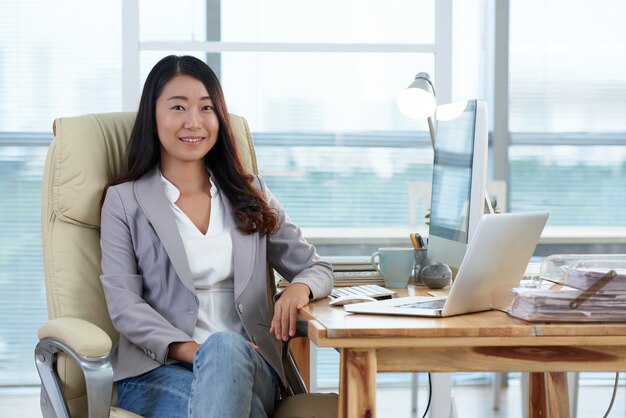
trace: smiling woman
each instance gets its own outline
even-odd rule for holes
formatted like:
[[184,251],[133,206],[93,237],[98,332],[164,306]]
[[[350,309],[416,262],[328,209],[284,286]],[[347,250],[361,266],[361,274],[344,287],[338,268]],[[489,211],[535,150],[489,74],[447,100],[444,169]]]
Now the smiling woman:
[[[287,386],[276,339],[286,340],[295,334],[297,312],[311,300],[326,297],[332,288],[333,278],[331,266],[320,259],[313,246],[307,243],[260,177],[246,173],[239,154],[220,85],[212,70],[201,60],[188,56],[168,56],[158,62],[147,77],[127,151],[127,173],[106,189],[101,218],[102,283],[111,319],[120,336],[110,356],[118,391],[118,406],[144,416],[205,416],[234,417],[271,415],[279,388]],[[267,302],[267,264],[291,282],[275,302],[273,317]]]

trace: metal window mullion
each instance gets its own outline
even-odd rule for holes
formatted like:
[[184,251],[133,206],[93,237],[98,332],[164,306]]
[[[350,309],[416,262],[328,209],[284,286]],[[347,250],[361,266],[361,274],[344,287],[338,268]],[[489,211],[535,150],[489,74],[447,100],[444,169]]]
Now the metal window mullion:
[[497,0],[495,4],[494,70],[493,103],[492,113],[493,117],[493,179],[507,181],[507,189],[509,182],[509,162],[508,158],[509,144],[509,128],[508,124],[509,116],[508,110],[509,88],[508,82],[509,70],[509,0]]
[[122,6],[122,110],[127,111],[132,111],[136,110],[140,94],[140,62],[139,9],[138,0],[121,0]]
[[209,41],[148,41],[139,43],[139,51],[173,51],[226,52],[340,52],[347,53],[351,52],[364,53],[372,52],[379,53],[435,53],[435,45],[431,44],[368,44],[346,43],[307,43],[233,42]]
[[534,146],[622,146],[626,145],[626,132],[620,133],[588,133],[550,132],[515,132],[509,134],[509,145]]
[[434,79],[437,92],[437,99],[438,103],[448,103],[452,101],[452,65],[453,13],[452,0],[437,0],[435,3],[435,75]]
[[[221,0],[206,0],[206,41],[221,41]],[[206,52],[206,62],[211,68],[219,79],[221,79],[221,53]]]

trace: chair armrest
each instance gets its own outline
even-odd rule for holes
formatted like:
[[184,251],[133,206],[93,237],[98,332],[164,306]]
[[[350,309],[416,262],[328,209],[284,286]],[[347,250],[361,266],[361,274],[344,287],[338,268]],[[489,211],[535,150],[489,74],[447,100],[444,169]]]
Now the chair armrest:
[[75,318],[60,318],[49,321],[40,328],[38,334],[40,340],[35,349],[35,362],[42,384],[41,406],[44,417],[71,417],[63,395],[61,383],[55,367],[57,359],[59,353],[65,353],[77,363],[83,372],[85,379],[87,394],[89,418],[102,418],[109,417],[113,382],[113,371],[108,358],[112,343],[108,335],[98,327],[86,321]]
[[112,347],[112,342],[109,336],[99,327],[82,319],[65,317],[51,320],[40,327],[38,331],[38,336],[40,340],[47,338],[52,338],[63,341],[75,351],[79,355],[87,357],[97,357],[108,356]]

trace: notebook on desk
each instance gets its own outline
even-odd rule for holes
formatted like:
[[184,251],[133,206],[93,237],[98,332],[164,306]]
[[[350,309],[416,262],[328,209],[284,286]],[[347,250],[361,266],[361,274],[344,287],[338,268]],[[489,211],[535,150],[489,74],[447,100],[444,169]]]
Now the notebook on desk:
[[354,313],[445,317],[490,309],[491,292],[495,286],[503,285],[518,286],[539,239],[548,217],[548,212],[483,215],[474,237],[470,243],[448,296],[444,298],[437,298],[420,296],[406,297],[380,301],[345,305],[344,310]]

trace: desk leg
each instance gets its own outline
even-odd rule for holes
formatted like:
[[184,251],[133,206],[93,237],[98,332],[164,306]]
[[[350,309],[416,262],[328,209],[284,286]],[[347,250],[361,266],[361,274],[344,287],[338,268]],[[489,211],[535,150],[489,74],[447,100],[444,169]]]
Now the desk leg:
[[529,418],[547,418],[546,386],[545,379],[545,374],[541,372],[534,372],[529,374]]
[[340,367],[339,398],[339,418],[375,418],[376,414],[376,376],[377,368],[376,353],[374,349],[351,349],[341,348]]
[[552,372],[550,373],[546,373],[546,377],[548,400],[550,417],[570,417],[568,391],[567,372]]
[[530,373],[529,404],[529,418],[544,418],[548,417],[559,418],[570,418],[567,382],[567,374],[564,372],[549,372],[547,373]]

